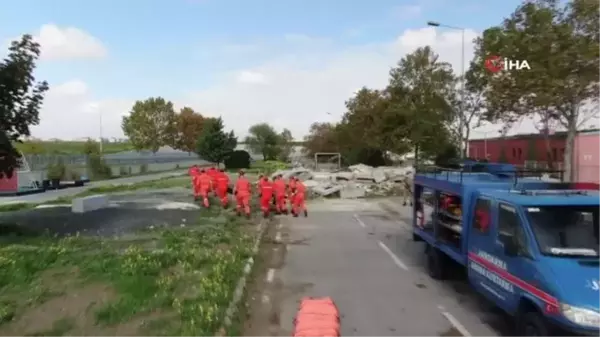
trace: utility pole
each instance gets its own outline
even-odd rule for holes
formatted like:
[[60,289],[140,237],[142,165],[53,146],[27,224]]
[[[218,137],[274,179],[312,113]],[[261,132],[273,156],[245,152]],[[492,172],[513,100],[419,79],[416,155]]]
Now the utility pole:
[[460,96],[460,110],[459,123],[460,141],[459,148],[461,159],[468,155],[468,146],[465,146],[465,142],[463,138],[465,125],[464,124],[464,119],[465,114],[464,110],[465,92],[465,28],[453,26],[442,24],[438,22],[432,21],[428,21],[427,24],[428,26],[437,27],[441,27],[461,31],[461,67]]

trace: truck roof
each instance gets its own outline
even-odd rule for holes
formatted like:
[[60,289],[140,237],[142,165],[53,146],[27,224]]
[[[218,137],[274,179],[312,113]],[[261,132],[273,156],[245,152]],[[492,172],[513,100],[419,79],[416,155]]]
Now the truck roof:
[[524,206],[598,206],[600,203],[600,191],[564,190],[520,190],[482,189],[479,194],[486,196],[513,204]]

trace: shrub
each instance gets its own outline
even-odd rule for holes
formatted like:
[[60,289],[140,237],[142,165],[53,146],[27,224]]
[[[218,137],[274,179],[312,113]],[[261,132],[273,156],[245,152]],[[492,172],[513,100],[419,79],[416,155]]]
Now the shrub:
[[110,167],[106,163],[100,154],[94,153],[88,155],[88,168],[92,179],[96,180],[99,179],[107,179],[112,177],[112,171]]
[[147,173],[148,171],[148,164],[145,163],[140,165],[140,173]]
[[257,162],[252,165],[252,169],[257,169],[260,173],[268,175],[270,175],[275,172],[279,170],[284,170],[288,168],[289,166],[287,163],[279,161],[260,161],[262,162]]
[[250,155],[247,151],[241,150],[236,150],[231,153],[224,161],[224,166],[225,164],[226,169],[246,169],[250,168]]
[[122,166],[119,169],[119,175],[121,176],[125,176],[129,174],[129,172],[127,168],[128,167]]
[[47,168],[47,178],[51,180],[60,179],[61,179],[65,176],[66,172],[66,167],[62,159],[63,158],[57,157],[59,158],[55,161],[49,164]]

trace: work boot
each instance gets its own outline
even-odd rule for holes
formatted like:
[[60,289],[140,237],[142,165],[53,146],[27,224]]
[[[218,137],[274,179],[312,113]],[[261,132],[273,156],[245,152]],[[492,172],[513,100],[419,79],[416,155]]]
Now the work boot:
[[407,206],[407,204],[405,200],[402,205],[403,206]]
[[298,214],[294,212],[292,212],[293,217],[298,217]]
[[242,214],[238,209],[236,212],[236,213],[239,218]]
[[251,214],[249,213],[247,213],[246,216],[247,219],[251,219]]
[[263,211],[263,218],[265,218],[265,219],[269,217],[269,212],[267,211]]
[[308,214],[307,210],[304,210],[304,216],[307,217],[308,215]]

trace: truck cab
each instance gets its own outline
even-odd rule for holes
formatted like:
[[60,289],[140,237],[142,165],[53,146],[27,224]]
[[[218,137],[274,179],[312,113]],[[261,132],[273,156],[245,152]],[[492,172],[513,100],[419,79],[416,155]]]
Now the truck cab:
[[515,319],[517,331],[520,335],[548,335],[561,330],[571,334],[598,335],[600,324],[599,252],[598,217],[600,194],[596,191],[572,190],[565,184],[555,184],[527,178],[518,179],[513,170],[512,173],[472,172],[419,173],[415,176],[413,220],[413,237],[419,241],[425,241],[428,267],[431,277],[444,279],[450,260],[466,268],[469,282],[473,288]]

